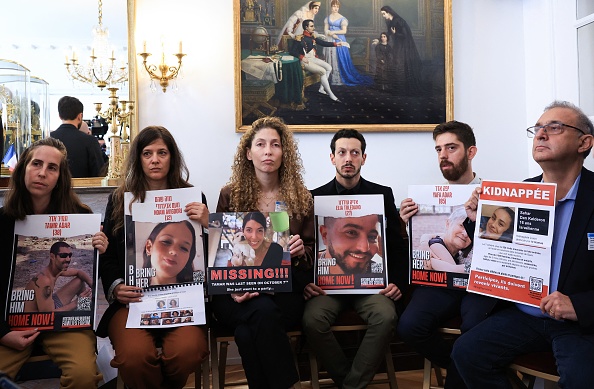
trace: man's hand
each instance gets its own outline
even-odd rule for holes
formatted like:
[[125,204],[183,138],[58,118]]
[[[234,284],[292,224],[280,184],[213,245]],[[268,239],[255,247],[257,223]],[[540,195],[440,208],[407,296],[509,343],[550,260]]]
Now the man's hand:
[[304,288],[303,295],[306,301],[314,297],[322,295],[326,295],[326,292],[318,286],[313,283],[310,283]]
[[114,297],[122,304],[127,304],[142,301],[142,289],[138,287],[134,286],[125,285],[123,282],[114,288],[113,293]]
[[395,301],[399,300],[402,296],[402,292],[400,290],[395,284],[391,283],[389,283],[387,287],[379,292],[379,294],[385,295],[387,297]]
[[232,299],[237,303],[242,303],[246,301],[256,297],[260,295],[259,294],[258,292],[246,292],[242,294],[234,293],[231,294]]
[[476,222],[476,217],[478,205],[479,197],[480,193],[482,193],[482,189],[478,186],[473,192],[471,196],[468,201],[464,204],[466,213],[468,217],[472,222]]
[[418,212],[418,206],[411,198],[407,198],[403,200],[402,201],[400,207],[399,214],[402,220],[406,223],[408,223],[408,220],[414,215]]
[[198,202],[193,202],[185,205],[184,211],[191,220],[195,220],[199,222],[204,228],[208,228],[209,214],[208,208],[205,204]]
[[557,291],[556,291],[541,300],[540,307],[542,313],[547,314],[551,317],[557,320],[568,320],[577,321],[578,319],[573,305],[569,297]]
[[22,351],[27,347],[31,345],[40,333],[38,330],[25,330],[23,331],[12,331],[3,336],[0,340],[0,344],[16,350]]

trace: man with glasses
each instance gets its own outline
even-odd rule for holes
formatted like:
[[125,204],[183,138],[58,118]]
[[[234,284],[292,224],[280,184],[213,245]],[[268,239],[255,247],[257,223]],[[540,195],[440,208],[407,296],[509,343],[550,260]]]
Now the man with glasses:
[[[459,338],[454,345],[452,358],[461,376],[469,388],[511,388],[505,370],[516,356],[533,352],[553,351],[560,377],[559,386],[565,388],[582,388],[591,387],[594,375],[594,173],[584,168],[583,163],[593,145],[593,124],[579,108],[570,103],[556,101],[547,107],[535,126],[527,129],[528,137],[533,138],[532,153],[533,157],[543,170],[543,174],[526,181],[557,183],[557,200],[551,259],[550,294],[542,299],[539,308],[518,304],[500,302],[490,316]],[[475,221],[480,190],[478,188],[466,204],[467,213],[470,220]]]
[[[70,245],[62,241],[53,244],[50,249],[50,259],[48,265],[38,274],[31,279],[24,288],[27,290],[33,290],[34,294],[34,299],[25,302],[25,312],[36,312],[69,311],[76,309],[78,305],[78,299],[81,297],[92,297],[92,292],[89,287],[93,285],[91,277],[83,270],[69,268],[72,257],[72,251]],[[59,289],[55,289],[56,281],[60,276],[65,277],[74,277]]]

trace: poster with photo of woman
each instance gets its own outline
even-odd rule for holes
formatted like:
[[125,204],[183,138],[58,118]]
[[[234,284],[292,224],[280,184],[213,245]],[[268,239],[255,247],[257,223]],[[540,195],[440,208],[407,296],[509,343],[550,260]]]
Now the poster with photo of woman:
[[270,212],[266,215],[258,211],[253,212],[239,212],[211,213],[209,219],[209,252],[207,278],[208,290],[210,294],[223,294],[245,292],[291,292],[291,265],[290,254],[287,247],[290,238],[289,229],[289,217],[287,211]]
[[[160,310],[158,321],[151,320],[148,325],[163,327],[187,325],[191,322],[172,321],[171,312],[182,309],[193,310],[195,314],[193,320],[194,324],[205,324],[204,305],[204,292],[203,288],[205,265],[205,255],[202,226],[196,221],[190,219],[184,211],[186,205],[202,199],[201,191],[196,187],[178,189],[147,191],[143,203],[132,203],[131,209],[125,208],[126,270],[126,284],[143,288],[143,297],[141,302],[130,304],[127,324],[127,328],[136,328],[147,325],[144,319],[144,314]],[[126,193],[125,204],[131,203],[131,194]]]
[[458,289],[466,287],[473,256],[473,249],[472,232],[467,231],[464,222],[468,218],[463,205],[470,197],[476,185],[455,185],[441,184],[439,185],[417,185],[409,186],[408,197],[413,198],[419,207],[419,211],[409,220],[410,262],[410,280],[412,284],[418,284]]
[[475,238],[474,259],[472,264],[468,287],[468,291],[538,307],[541,299],[549,294],[551,264],[552,242],[554,228],[556,196],[556,185],[543,183],[483,181],[476,214],[469,215],[469,219],[475,224]]

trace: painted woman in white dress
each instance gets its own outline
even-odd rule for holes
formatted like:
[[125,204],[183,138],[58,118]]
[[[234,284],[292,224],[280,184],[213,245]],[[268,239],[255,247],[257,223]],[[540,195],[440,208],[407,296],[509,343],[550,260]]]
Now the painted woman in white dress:
[[[328,47],[324,48],[324,53],[325,59],[332,67],[333,71],[330,76],[330,83],[333,85],[345,85],[349,86],[360,85],[369,85],[373,83],[372,78],[360,74],[353,65],[348,46],[341,46],[339,47]],[[348,25],[348,19],[339,13],[340,5],[340,0],[333,0],[330,2],[331,8],[331,14],[324,19],[324,32],[327,37],[335,42],[346,42],[346,36]]]
[[[289,35],[293,39],[297,36],[303,34],[302,22],[307,19],[314,20],[315,16],[319,11],[321,3],[320,1],[309,1],[303,6],[292,14],[287,21],[281,30],[277,38],[277,47],[280,43],[283,35]],[[289,47],[284,48],[284,50],[289,51]]]

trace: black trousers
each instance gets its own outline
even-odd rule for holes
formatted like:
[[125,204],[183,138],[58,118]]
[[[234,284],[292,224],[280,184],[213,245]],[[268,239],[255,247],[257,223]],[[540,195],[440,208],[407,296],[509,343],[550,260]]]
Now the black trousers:
[[304,307],[304,300],[301,293],[292,293],[262,294],[250,300],[238,304],[228,295],[221,295],[213,296],[212,303],[212,309],[216,319],[223,326],[233,330],[236,341],[250,389],[287,389],[300,379],[294,363],[292,351],[286,331],[296,327],[300,324]]

